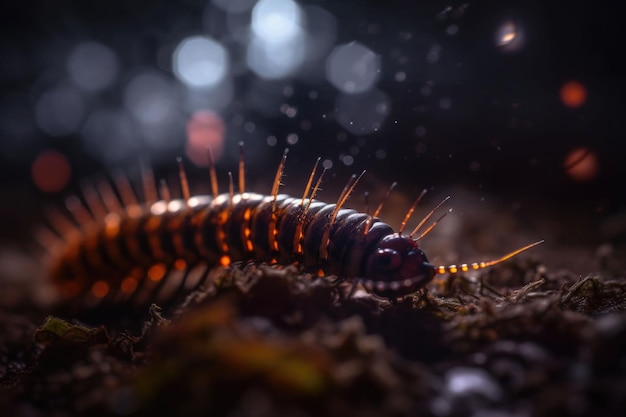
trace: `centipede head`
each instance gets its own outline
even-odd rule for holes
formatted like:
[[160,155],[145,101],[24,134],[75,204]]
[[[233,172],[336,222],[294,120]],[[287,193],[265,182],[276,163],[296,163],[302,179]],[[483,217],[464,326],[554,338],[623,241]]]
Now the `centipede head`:
[[380,296],[388,298],[396,298],[413,293],[423,287],[432,280],[436,273],[435,267],[429,263],[424,253],[413,239],[406,235],[392,234],[384,237],[367,257],[365,271],[365,278],[361,281],[366,288]]

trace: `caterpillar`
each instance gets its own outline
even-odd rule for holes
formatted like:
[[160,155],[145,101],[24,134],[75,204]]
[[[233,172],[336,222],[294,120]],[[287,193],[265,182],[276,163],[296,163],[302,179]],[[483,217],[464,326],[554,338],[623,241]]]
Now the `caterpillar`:
[[[235,192],[231,173],[229,193],[218,194],[215,164],[209,151],[210,195],[191,196],[185,171],[179,157],[179,178],[183,199],[173,199],[166,183],[162,180],[158,190],[151,169],[142,164],[143,202],[138,199],[125,176],[114,178],[115,190],[107,180],[84,188],[82,198],[72,197],[65,202],[70,217],[57,210],[49,212],[50,227],[39,236],[43,246],[56,248],[51,251],[50,279],[65,300],[89,299],[93,303],[103,299],[132,300],[148,286],[150,294],[155,295],[166,286],[175,286],[178,294],[186,285],[194,265],[208,265],[197,281],[201,285],[212,266],[226,266],[236,261],[253,261],[283,264],[297,263],[305,269],[339,277],[383,298],[395,299],[417,292],[439,274],[482,269],[498,264],[541,243],[535,242],[493,261],[437,267],[430,263],[418,243],[450,210],[419,233],[447,198],[438,205],[409,233],[404,232],[407,223],[426,190],[422,191],[407,213],[397,231],[377,217],[394,184],[372,215],[343,207],[364,172],[359,176],[353,175],[334,205],[314,199],[327,169],[318,172],[319,157],[308,179],[302,197],[291,197],[278,192],[287,156],[287,149],[282,155],[269,196],[246,191],[243,147],[240,143],[238,182],[239,190]],[[176,283],[172,277],[172,271],[180,271]]]

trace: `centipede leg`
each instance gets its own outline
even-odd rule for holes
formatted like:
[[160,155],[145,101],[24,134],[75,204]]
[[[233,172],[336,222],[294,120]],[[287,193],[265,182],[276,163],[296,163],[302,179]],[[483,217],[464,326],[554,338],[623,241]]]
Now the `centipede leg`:
[[332,283],[333,286],[337,286],[346,281],[345,278],[341,277],[337,277]]
[[103,299],[99,301],[99,305],[105,306],[109,305],[113,306],[114,304],[115,306],[118,301],[119,296],[120,297],[122,292],[121,291],[119,287],[120,286],[112,286],[108,293],[107,294]]
[[201,276],[199,277],[198,281],[191,290],[191,292],[194,292],[199,290],[205,283],[212,268],[210,265],[206,265],[205,269]]
[[146,286],[147,281],[149,280],[148,278],[147,271],[143,271],[135,289],[131,294],[129,298],[128,299],[128,303],[131,305],[139,304],[138,303],[139,294],[141,294]]
[[184,289],[190,275],[192,271],[196,269],[197,268],[197,264],[193,264],[188,266],[185,270],[178,286],[174,293],[173,300],[178,300]]
[[[359,284],[359,279],[354,279],[349,281],[343,277],[338,277],[330,284],[334,287],[337,288],[340,299],[344,297],[345,300],[352,298],[354,294],[355,294]],[[350,289],[347,295],[339,287],[342,283],[346,283],[350,285]]]
[[170,280],[174,270],[174,264],[168,264],[165,268],[165,272],[163,276],[150,291],[150,300],[159,300],[159,294]]
[[353,297],[357,290],[359,284],[357,280],[352,281],[352,285],[349,292],[346,297],[347,300],[351,299]]

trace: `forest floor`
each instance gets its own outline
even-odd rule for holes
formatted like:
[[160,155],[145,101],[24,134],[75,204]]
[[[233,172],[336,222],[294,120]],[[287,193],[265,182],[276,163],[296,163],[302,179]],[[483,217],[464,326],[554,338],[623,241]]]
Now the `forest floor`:
[[155,305],[130,312],[122,322],[105,314],[84,324],[69,317],[52,316],[27,297],[9,296],[28,287],[3,293],[0,315],[0,407],[12,416],[69,415],[111,416],[115,415],[346,416],[479,416],[626,415],[626,280],[594,275],[580,277],[568,272],[551,272],[531,257],[521,256],[475,277],[457,275],[437,279],[424,290],[393,303],[360,290],[349,296],[351,284],[337,283],[335,278],[301,274],[295,266],[281,268],[250,264],[215,271],[208,285],[190,294],[181,305],[166,311]]
[[[358,289],[352,295],[352,283],[302,273],[296,266],[238,265],[213,271],[205,285],[175,303],[146,303],[142,307],[112,306],[97,309],[89,316],[48,307],[42,269],[16,251],[0,249],[0,408],[5,416],[152,416],[156,415],[277,416],[475,416],[479,417],[564,416],[626,416],[626,263],[622,251],[601,243],[616,238],[612,235],[600,236],[586,248],[567,246],[563,242],[586,241],[599,227],[563,212],[562,223],[578,225],[555,230],[554,216],[533,215],[520,220],[528,205],[518,212],[506,207],[485,214],[462,198],[455,197],[466,210],[459,216],[450,216],[424,243],[434,265],[457,263],[460,253],[472,260],[476,252],[499,253],[545,237],[547,243],[481,273],[439,276],[424,289],[394,302]],[[471,242],[470,246],[459,248],[458,242]]]

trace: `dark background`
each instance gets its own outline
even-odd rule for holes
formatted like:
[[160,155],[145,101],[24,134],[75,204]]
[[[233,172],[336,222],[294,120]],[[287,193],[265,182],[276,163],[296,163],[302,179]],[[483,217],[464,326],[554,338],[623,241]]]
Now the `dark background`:
[[[317,155],[335,161],[324,199],[332,200],[331,190],[341,187],[351,173],[369,170],[362,189],[375,188],[398,180],[400,192],[409,202],[422,187],[434,189],[431,205],[441,196],[463,188],[469,197],[452,205],[462,213],[483,204],[497,207],[518,219],[510,230],[553,241],[547,248],[588,247],[591,254],[602,243],[622,244],[626,235],[626,199],[622,183],[626,173],[623,163],[625,154],[624,101],[626,94],[622,18],[611,2],[507,1],[449,2],[385,1],[325,1],[299,2],[319,5],[338,18],[336,44],[358,40],[381,56],[382,74],[377,86],[389,96],[392,111],[379,132],[361,137],[348,134],[331,118],[336,92],[325,80],[313,85],[295,79],[283,81],[294,90],[288,101],[299,109],[297,118],[265,115],[247,108],[246,93],[257,80],[250,72],[236,76],[234,102],[222,112],[227,128],[227,156],[217,164],[222,178],[235,167],[237,140],[264,142],[266,135],[275,135],[278,144],[248,158],[248,174],[256,192],[266,192],[289,133],[296,132],[300,141],[291,148],[288,166],[287,191],[297,195]],[[58,79],[62,78],[62,62],[75,44],[87,39],[106,44],[120,56],[121,83],[97,98],[93,107],[119,104],[125,71],[159,66],[159,49],[194,34],[210,34],[220,26],[202,23],[208,1],[57,1],[3,2],[0,53],[0,171],[2,199],[2,233],[4,242],[28,241],[30,227],[41,220],[41,205],[57,201],[75,190],[80,181],[113,169],[83,150],[80,134],[51,138],[37,128],[32,111],[41,89],[43,75],[58,67]],[[66,189],[48,195],[34,187],[30,171],[33,160],[43,149],[57,149],[66,155],[72,167],[72,178]],[[567,153],[582,146],[598,157],[598,174],[588,181],[578,181],[568,176],[563,164]],[[525,44],[516,52],[504,53],[495,46],[494,34],[505,19],[512,19],[524,28]],[[558,97],[561,86],[572,79],[582,83],[587,91],[587,101],[579,108],[566,108]],[[183,154],[184,129],[180,129],[178,150],[160,156],[143,149],[154,162],[157,173],[175,170],[174,154]],[[436,64],[425,64],[425,56],[434,43],[441,45],[441,57]],[[360,149],[351,166],[342,165],[338,158],[356,144]],[[258,126],[254,134],[243,132],[241,124],[231,123],[235,114]],[[434,85],[432,95],[424,96],[421,89],[430,82]],[[400,69],[408,78],[400,84],[393,76]],[[443,97],[452,100],[449,110],[437,105]],[[502,236],[509,232],[498,223],[491,226]],[[128,160],[119,165],[128,172],[136,161]],[[311,102],[307,94],[315,88],[320,99]],[[451,36],[445,32],[450,25],[456,25],[459,32]],[[383,160],[374,156],[379,149],[386,151]],[[485,229],[492,219],[480,215]],[[301,120],[310,121],[310,128],[302,129]],[[200,171],[191,169],[192,177]]]

